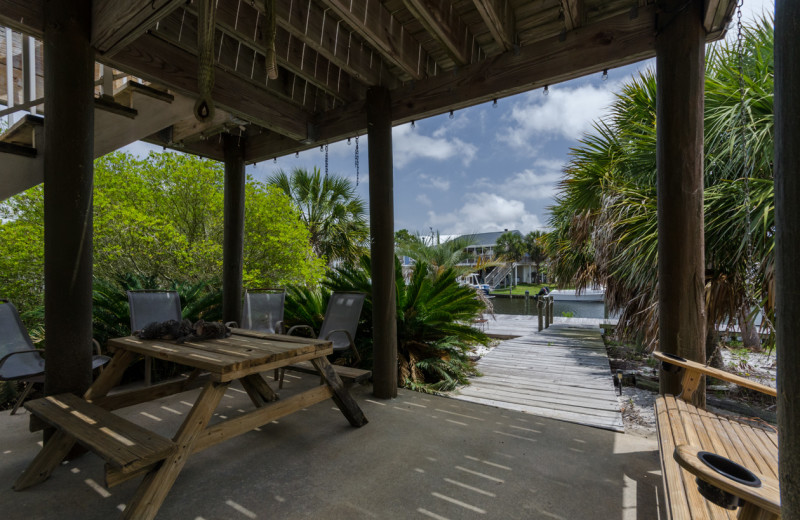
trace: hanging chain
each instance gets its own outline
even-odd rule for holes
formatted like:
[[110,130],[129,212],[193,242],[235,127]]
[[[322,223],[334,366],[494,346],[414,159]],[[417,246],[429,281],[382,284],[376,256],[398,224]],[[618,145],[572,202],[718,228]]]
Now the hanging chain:
[[327,142],[324,147],[325,157],[325,178],[327,179],[328,175],[329,161],[328,146]]
[[358,135],[356,135],[355,140],[355,158],[356,180],[356,186],[360,185],[359,184],[359,139]]
[[742,8],[743,0],[739,0],[737,7],[737,62],[739,85],[739,127],[740,133],[739,137],[742,156],[742,165],[741,172],[743,183],[743,203],[745,211],[746,261],[745,284],[745,296],[748,307],[756,304],[755,287],[756,266],[754,260],[754,250],[752,236],[752,218],[751,211],[749,153],[747,139],[747,119],[744,59],[745,51],[742,18]]
[[770,330],[774,330],[773,325],[760,301],[757,295],[757,277],[761,262],[756,262],[752,231],[752,203],[750,190],[751,186],[750,182],[752,173],[751,157],[747,139],[748,121],[745,76],[745,46],[742,19],[742,10],[743,0],[739,0],[737,7],[737,49],[740,105],[739,110],[739,125],[742,157],[743,201],[745,209],[746,256],[745,287],[745,301],[748,311],[754,307],[760,311],[762,318],[762,327],[765,322]]

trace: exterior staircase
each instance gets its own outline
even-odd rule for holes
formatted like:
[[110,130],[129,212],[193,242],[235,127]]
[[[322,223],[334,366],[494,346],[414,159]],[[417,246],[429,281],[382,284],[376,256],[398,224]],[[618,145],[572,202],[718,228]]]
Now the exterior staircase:
[[506,277],[513,268],[515,264],[514,262],[507,262],[498,266],[484,277],[484,283],[488,284],[491,288],[493,290],[504,281]]
[[[225,128],[239,124],[231,114],[218,109],[212,121],[200,123],[193,116],[194,98],[154,88],[98,64],[95,68],[95,91],[94,158],[100,157],[132,143],[165,132],[171,144],[212,135]],[[22,116],[0,136],[0,202],[43,182],[46,114],[46,100],[42,97],[35,100],[35,85],[43,84],[41,60],[41,44],[30,37],[6,30],[3,41],[14,59],[7,59],[2,71],[5,78],[16,78],[6,82],[7,91],[0,102],[11,106],[0,111],[0,116]],[[21,104],[14,86],[19,78],[27,78],[32,74],[32,78],[25,81]],[[39,65],[36,73],[34,64],[38,61]],[[16,44],[21,40],[24,45],[20,46]]]

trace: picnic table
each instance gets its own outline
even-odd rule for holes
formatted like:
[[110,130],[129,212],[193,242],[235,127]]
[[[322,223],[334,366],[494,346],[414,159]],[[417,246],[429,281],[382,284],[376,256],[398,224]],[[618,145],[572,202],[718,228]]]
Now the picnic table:
[[[367,423],[367,419],[326,357],[333,352],[329,341],[260,333],[244,329],[233,329],[229,338],[179,343],[165,340],[143,340],[132,336],[110,340],[109,347],[116,352],[110,363],[82,398],[69,394],[50,396],[30,402],[25,405],[32,413],[32,428],[47,426],[55,428],[55,432],[14,485],[14,490],[21,490],[44,481],[69,453],[77,442],[102,457],[106,462],[105,483],[110,487],[140,476],[144,477],[133,498],[124,510],[123,519],[153,519],[190,455],[324,400],[332,399],[353,426],[359,427]],[[110,412],[116,409],[178,393],[202,385],[202,391],[174,437],[168,439]],[[181,380],[109,395],[109,391],[118,385],[125,370],[140,354],[179,363],[194,368],[192,374]],[[279,399],[261,373],[300,362],[309,362],[316,368],[324,384],[285,399]],[[256,409],[237,417],[209,425],[213,413],[226,390],[233,381],[240,381]]]

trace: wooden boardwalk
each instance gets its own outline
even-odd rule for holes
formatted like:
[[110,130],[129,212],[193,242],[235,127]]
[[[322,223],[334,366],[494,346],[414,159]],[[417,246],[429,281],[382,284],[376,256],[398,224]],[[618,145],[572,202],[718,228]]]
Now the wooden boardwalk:
[[[597,324],[574,324],[562,318],[542,332],[530,331],[527,322],[520,332],[525,336],[503,341],[478,362],[478,369],[484,376],[472,378],[471,385],[460,389],[452,398],[499,407],[621,432],[624,430],[620,407],[613,384],[608,359]],[[525,317],[511,317],[498,320],[504,334],[508,333],[516,320],[522,326]]]

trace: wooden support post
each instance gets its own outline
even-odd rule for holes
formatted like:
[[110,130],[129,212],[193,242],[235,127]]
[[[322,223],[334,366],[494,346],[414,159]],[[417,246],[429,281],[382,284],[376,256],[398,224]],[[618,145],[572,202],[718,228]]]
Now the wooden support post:
[[223,322],[234,321],[241,325],[244,227],[245,201],[245,179],[244,142],[240,137],[225,133],[223,137],[225,160],[224,195],[223,277]]
[[544,302],[544,329],[549,328],[550,324],[550,303],[549,298],[545,297]]
[[538,323],[538,331],[541,332],[544,327],[543,323],[544,317],[543,315],[546,304],[544,300],[542,295],[539,295],[537,301]]
[[364,425],[368,422],[362,411],[345,386],[333,367],[329,362],[326,357],[322,356],[311,360],[311,362],[319,372],[321,377],[331,389],[333,393],[332,398],[353,427],[360,427]]
[[800,367],[800,350],[797,345],[800,338],[800,277],[795,265],[800,255],[800,179],[797,174],[800,170],[800,89],[800,4],[795,0],[777,0],[775,13],[774,100],[775,128],[775,211],[776,233],[775,249],[776,267],[777,353],[778,365],[777,376],[779,447],[779,470],[782,519],[800,518],[800,444]]
[[157,465],[146,475],[123,514],[123,519],[151,520],[155,517],[160,507],[193,450],[194,445],[198,438],[205,428],[229,384],[225,383],[210,382],[204,388],[173,440],[178,446],[177,451],[162,463]]
[[91,385],[92,335],[92,256],[93,216],[92,211],[94,124],[93,80],[94,70],[94,52],[90,45],[92,1],[76,0],[71,2],[45,1],[42,9],[44,20],[44,62],[45,96],[47,100],[47,121],[45,127],[44,172],[44,233],[45,331],[47,336],[45,392],[49,395],[67,392],[82,393]]
[[[659,319],[659,346],[662,351],[700,362],[705,361],[703,167],[704,54],[705,34],[702,21],[703,0],[660,0],[656,42],[657,72],[657,149]],[[661,370],[660,392],[680,395],[680,376]],[[702,409],[705,405],[705,390],[701,384],[694,403]]]
[[384,87],[373,87],[368,90],[366,103],[369,146],[369,196],[372,270],[374,355],[373,390],[375,396],[381,398],[393,398],[397,396],[397,344],[396,303],[393,202],[393,182],[391,101],[388,89]]

